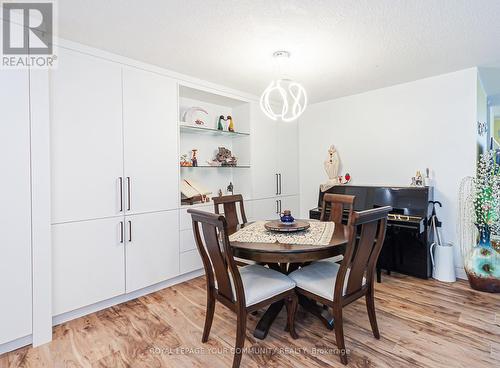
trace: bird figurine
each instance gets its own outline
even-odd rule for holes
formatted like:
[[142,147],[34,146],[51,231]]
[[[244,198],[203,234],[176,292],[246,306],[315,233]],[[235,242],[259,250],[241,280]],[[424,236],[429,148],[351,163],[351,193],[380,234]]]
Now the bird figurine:
[[228,130],[232,132],[236,131],[234,129],[234,124],[233,120],[231,116],[227,116],[226,120],[229,120]]

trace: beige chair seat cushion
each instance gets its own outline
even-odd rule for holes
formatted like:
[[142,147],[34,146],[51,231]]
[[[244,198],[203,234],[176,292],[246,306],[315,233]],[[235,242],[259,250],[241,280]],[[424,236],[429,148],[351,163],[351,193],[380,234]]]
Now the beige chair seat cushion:
[[[306,266],[291,273],[289,277],[295,281],[297,287],[329,300],[333,300],[334,294],[333,296],[338,271],[340,270],[340,265],[328,260],[315,262],[310,265]],[[347,270],[343,288],[343,295],[346,295],[347,284],[350,270]],[[366,282],[366,280],[363,276],[363,286]]]
[[336,256],[322,260],[321,261],[321,262],[326,261],[330,262],[337,263],[343,260],[343,255],[340,255]]
[[[238,268],[242,282],[244,290],[246,305],[247,307],[253,305],[289,290],[294,289],[295,287],[295,282],[287,276],[277,271],[256,264],[240,267]],[[229,273],[233,295],[236,295],[234,284],[231,274]]]
[[249,265],[239,268],[239,270],[243,285],[245,294],[246,306],[250,306],[277,295],[284,292],[295,288],[295,282],[287,276],[277,271],[258,265]]

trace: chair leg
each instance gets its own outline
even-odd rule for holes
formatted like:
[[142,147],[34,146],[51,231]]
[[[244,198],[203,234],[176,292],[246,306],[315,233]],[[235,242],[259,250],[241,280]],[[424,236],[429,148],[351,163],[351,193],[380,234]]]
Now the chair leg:
[[339,354],[341,362],[345,365],[347,365],[347,356],[345,346],[344,335],[343,330],[342,309],[341,309],[337,311],[334,310],[334,325],[336,341],[338,350],[339,350]]
[[380,339],[380,337],[376,316],[374,301],[374,294],[373,289],[367,293],[366,296],[366,300],[367,310],[372,330],[373,334],[376,339]]
[[286,326],[285,331],[289,331],[292,338],[297,340],[299,336],[297,334],[295,328],[295,317],[298,305],[298,298],[296,294],[294,294],[285,300],[285,304],[287,312],[287,322]]
[[247,319],[246,311],[238,311],[237,320],[236,342],[235,345],[234,355],[232,368],[239,368],[241,362],[242,356],[242,352],[244,345],[246,333],[246,317]]
[[204,343],[208,341],[213,319],[215,307],[215,298],[213,294],[213,293],[208,292],[210,293],[207,293],[207,299],[206,314],[204,328],[203,332],[202,341]]

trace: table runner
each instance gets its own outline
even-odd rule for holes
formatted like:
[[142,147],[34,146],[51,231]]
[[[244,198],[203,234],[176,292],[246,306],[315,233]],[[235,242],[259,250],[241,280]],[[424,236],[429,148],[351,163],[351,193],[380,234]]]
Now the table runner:
[[286,233],[282,233],[269,231],[263,225],[268,221],[257,221],[241,229],[234,234],[230,235],[229,240],[235,242],[275,243],[307,245],[329,245],[334,232],[334,222],[310,222],[310,228],[304,231]]

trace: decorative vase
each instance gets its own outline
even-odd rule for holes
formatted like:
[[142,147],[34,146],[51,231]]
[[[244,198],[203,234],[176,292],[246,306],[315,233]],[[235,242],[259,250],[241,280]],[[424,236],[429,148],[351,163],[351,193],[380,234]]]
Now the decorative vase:
[[465,270],[471,287],[476,290],[494,293],[500,293],[500,237],[492,237],[489,227],[480,228],[477,244],[467,258],[465,264]]
[[287,224],[293,224],[295,220],[293,216],[291,215],[291,211],[289,210],[285,210],[284,209],[283,214],[280,219],[282,223]]

